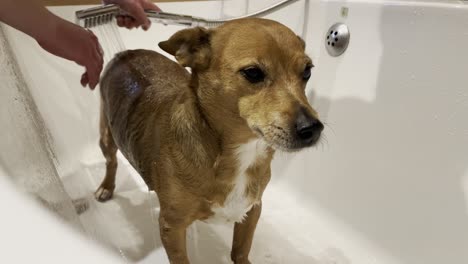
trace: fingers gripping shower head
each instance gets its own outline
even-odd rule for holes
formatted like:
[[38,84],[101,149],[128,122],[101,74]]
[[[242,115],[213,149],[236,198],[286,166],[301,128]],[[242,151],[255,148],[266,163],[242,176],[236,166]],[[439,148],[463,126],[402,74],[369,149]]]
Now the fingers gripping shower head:
[[[145,12],[148,18],[153,22],[160,23],[165,25],[172,24],[193,27],[197,26],[208,27],[215,27],[231,20],[252,17],[262,17],[298,1],[299,0],[283,0],[273,5],[253,13],[243,16],[233,18],[214,20],[185,15],[162,12],[151,10],[146,10]],[[124,14],[117,5],[106,5],[82,10],[76,12],[76,23],[86,28],[91,28],[110,23],[118,14]]]
[[[121,10],[119,6],[115,5],[105,5],[77,11],[76,14],[76,24],[86,28],[92,29],[100,38],[105,51],[104,61],[107,62],[118,52],[125,50],[125,47],[114,21],[118,15],[124,15],[128,14]],[[239,17],[215,20],[185,15],[162,12],[151,10],[145,10],[147,17],[153,22],[168,25],[180,25],[186,27],[194,27],[198,26],[210,28],[219,26],[226,22],[237,19],[253,17],[263,17],[300,0],[283,0],[261,10]]]
[[[110,23],[117,15],[122,14],[126,14],[116,5],[103,5],[105,6],[96,7],[88,9],[82,10],[76,12],[76,23],[86,28],[91,28]],[[210,22],[210,21],[190,16],[161,12],[150,10],[146,10],[145,12],[148,18],[154,22],[164,24],[174,24],[188,26],[207,26]]]

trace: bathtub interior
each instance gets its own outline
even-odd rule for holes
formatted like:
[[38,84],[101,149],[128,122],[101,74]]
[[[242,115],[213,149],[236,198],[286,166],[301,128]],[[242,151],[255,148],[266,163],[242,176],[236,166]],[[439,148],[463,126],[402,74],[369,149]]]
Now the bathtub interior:
[[[466,62],[460,59],[468,57],[468,19],[468,6],[462,4],[416,1],[300,1],[268,17],[284,23],[304,38],[316,67],[307,90],[310,99],[328,125],[325,131],[326,140],[319,147],[293,155],[277,153],[273,165],[273,177],[264,197],[264,207],[250,255],[253,263],[318,263],[322,264],[373,263],[457,263],[468,261],[468,237],[466,205],[468,142],[468,123],[462,118],[468,114]],[[159,236],[157,224],[158,202],[126,160],[120,154],[115,198],[104,204],[96,202],[92,196],[104,173],[104,160],[98,146],[99,94],[79,87],[80,67],[47,54],[32,40],[10,28],[3,27],[10,46],[25,89],[2,91],[2,124],[6,124],[8,137],[2,138],[2,169],[28,191],[33,192],[44,201],[57,203],[48,205],[89,238],[98,242],[124,262],[151,263],[168,263]],[[189,255],[193,263],[230,263],[229,256],[233,226],[211,225],[198,222],[190,227],[187,235]],[[275,1],[210,1],[159,4],[165,11],[191,14],[210,18],[237,15],[264,7]],[[156,45],[182,27],[155,25],[148,32],[119,30],[126,49],[144,48],[160,51]],[[332,58],[326,53],[323,37],[329,26],[337,22],[344,22],[351,28],[351,43],[342,57]],[[72,21],[74,11],[86,6],[50,8],[54,12]],[[31,174],[44,175],[44,179],[28,180]],[[107,50],[116,49],[116,43],[107,43]],[[48,182],[39,189],[36,183]],[[78,215],[75,208],[86,210]]]

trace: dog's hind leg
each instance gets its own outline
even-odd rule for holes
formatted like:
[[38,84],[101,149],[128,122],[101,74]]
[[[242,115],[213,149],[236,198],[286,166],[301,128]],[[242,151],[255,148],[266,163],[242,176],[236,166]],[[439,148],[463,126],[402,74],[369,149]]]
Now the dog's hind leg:
[[105,114],[102,109],[102,101],[101,104],[100,127],[100,147],[104,156],[106,160],[106,173],[104,178],[100,186],[95,193],[95,197],[99,202],[104,202],[112,198],[113,193],[115,188],[115,181],[117,165],[117,160],[116,153],[118,149],[114,141],[110,128],[109,129],[107,118]]

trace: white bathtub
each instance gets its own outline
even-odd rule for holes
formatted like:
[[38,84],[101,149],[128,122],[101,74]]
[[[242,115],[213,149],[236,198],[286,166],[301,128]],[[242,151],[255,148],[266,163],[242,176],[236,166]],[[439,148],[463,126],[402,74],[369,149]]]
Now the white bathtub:
[[[311,101],[327,124],[324,145],[293,155],[278,153],[273,165],[273,178],[265,193],[263,213],[257,229],[251,254],[252,263],[323,264],[427,264],[468,263],[468,73],[468,2],[452,1],[311,1],[307,4],[299,2],[270,16],[290,27],[305,38],[316,68],[307,91]],[[79,88],[80,67],[48,55],[27,37],[5,26],[4,30],[17,64],[8,55],[5,45],[0,45],[0,61],[11,63],[0,70],[0,77],[7,88],[0,90],[0,126],[2,130],[0,161],[0,173],[7,175],[27,191],[32,192],[77,230],[69,229],[23,199],[2,179],[1,200],[5,222],[1,229],[0,245],[6,250],[5,263],[24,263],[41,255],[44,262],[101,263],[109,262],[168,263],[159,238],[156,218],[158,205],[153,193],[149,193],[125,160],[120,156],[115,199],[105,204],[95,202],[91,196],[104,173],[103,160],[97,143],[98,93]],[[195,223],[188,231],[188,248],[193,263],[230,263],[231,227]],[[164,10],[214,18],[224,14],[237,14],[246,10],[236,5],[250,2],[246,9],[255,10],[276,0],[226,2],[224,7],[218,1],[161,4]],[[157,43],[181,28],[154,25],[149,32],[120,30],[127,48],[157,49]],[[350,27],[351,40],[347,51],[339,58],[330,57],[325,50],[324,39],[329,26],[341,21]],[[60,7],[51,10],[72,21],[74,11],[83,7]],[[74,212],[72,202],[79,205],[87,204],[89,208],[79,215]],[[342,16],[342,7],[349,8],[347,17]],[[308,12],[308,20],[304,21],[304,11]]]

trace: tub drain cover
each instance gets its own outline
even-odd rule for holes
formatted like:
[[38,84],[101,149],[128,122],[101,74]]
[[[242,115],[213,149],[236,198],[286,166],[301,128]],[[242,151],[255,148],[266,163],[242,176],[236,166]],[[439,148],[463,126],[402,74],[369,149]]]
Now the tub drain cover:
[[330,27],[327,33],[325,41],[325,45],[328,52],[331,56],[335,57],[339,56],[344,53],[348,46],[350,37],[350,33],[348,28],[345,24],[341,23],[337,23]]

